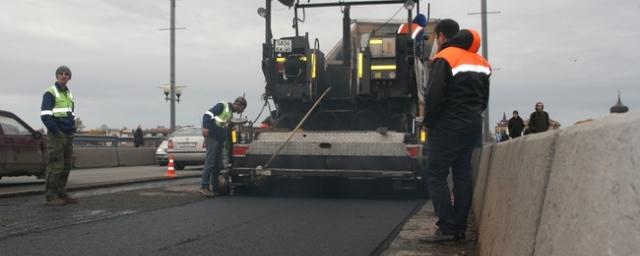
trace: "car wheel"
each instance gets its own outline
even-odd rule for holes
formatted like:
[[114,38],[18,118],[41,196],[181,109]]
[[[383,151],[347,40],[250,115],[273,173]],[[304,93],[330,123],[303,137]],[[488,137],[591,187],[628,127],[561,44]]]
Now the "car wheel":
[[175,169],[178,170],[184,170],[186,166],[185,164],[180,163],[176,163],[175,165]]

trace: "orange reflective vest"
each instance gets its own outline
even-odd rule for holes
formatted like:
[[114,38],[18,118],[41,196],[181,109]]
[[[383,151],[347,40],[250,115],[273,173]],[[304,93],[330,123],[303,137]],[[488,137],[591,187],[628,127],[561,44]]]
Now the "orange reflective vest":
[[[415,40],[417,35],[421,32],[422,32],[424,28],[421,26],[417,24],[413,23],[411,23],[411,33],[412,31],[411,38]],[[408,34],[409,32],[409,25],[408,27],[406,22],[405,24],[400,25],[400,26],[398,29],[397,34]]]

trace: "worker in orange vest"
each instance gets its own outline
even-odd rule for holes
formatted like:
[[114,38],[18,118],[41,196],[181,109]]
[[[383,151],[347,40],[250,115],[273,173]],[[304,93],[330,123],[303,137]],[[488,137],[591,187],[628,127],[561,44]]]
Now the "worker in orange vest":
[[421,57],[424,40],[424,30],[427,25],[427,21],[426,17],[422,14],[418,14],[413,20],[411,24],[405,23],[399,26],[397,34],[405,35],[409,34],[409,28],[411,28],[411,38],[415,41],[415,45],[417,50],[416,54]]

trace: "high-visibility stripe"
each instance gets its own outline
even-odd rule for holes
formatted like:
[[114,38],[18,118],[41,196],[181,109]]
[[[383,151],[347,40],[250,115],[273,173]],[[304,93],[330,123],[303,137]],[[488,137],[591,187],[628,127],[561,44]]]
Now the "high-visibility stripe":
[[221,123],[225,123],[225,120],[217,116],[216,116],[213,118],[217,121]]
[[396,70],[396,65],[372,65],[371,68],[371,70],[375,71],[386,70]]
[[457,73],[462,72],[470,72],[483,73],[487,75],[491,75],[491,69],[488,67],[481,65],[462,64],[454,68],[452,68],[452,74],[454,77]]
[[398,34],[402,34],[404,27],[406,24],[401,24],[403,25],[399,26],[397,33]]
[[424,29],[422,27],[418,27],[420,28],[415,29],[412,34],[412,39],[416,39],[417,35]]
[[282,57],[277,57],[276,60],[276,62],[280,63],[284,63],[286,60],[286,58]]
[[52,112],[55,113],[70,112],[72,112],[72,109],[70,108],[54,108],[53,107]]
[[212,112],[208,111],[206,112],[205,113],[205,114],[210,116],[212,120],[214,118],[214,114]]
[[49,110],[44,110],[42,111],[41,112],[41,116],[46,115],[53,115],[53,111]]

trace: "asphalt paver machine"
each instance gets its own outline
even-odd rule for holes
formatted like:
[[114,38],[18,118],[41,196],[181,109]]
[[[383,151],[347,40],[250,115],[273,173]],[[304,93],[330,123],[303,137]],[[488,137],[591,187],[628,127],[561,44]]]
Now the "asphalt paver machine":
[[[423,98],[422,89],[426,82],[425,57],[429,55],[433,41],[426,37],[413,40],[412,33],[398,34],[398,28],[402,23],[411,22],[413,16],[420,12],[419,1],[343,1],[331,3],[317,3],[279,0],[293,12],[293,35],[274,38],[271,30],[272,0],[265,0],[265,7],[257,10],[265,19],[265,40],[262,46],[262,70],[266,81],[264,99],[276,105],[268,118],[268,128],[238,127],[232,133],[232,167],[228,173],[233,183],[239,185],[264,184],[266,180],[281,177],[337,177],[355,179],[374,179],[401,190],[421,188],[423,179],[423,147],[428,135],[421,127]],[[311,32],[301,33],[299,23],[303,21],[300,16],[317,8],[340,8],[342,15],[342,34],[342,38],[325,54],[320,48],[321,38],[310,39]],[[400,8],[397,13],[406,13],[406,19],[393,20],[386,17],[374,17],[370,20],[351,20],[351,9],[366,6],[385,8],[394,5]],[[427,35],[434,23],[429,23],[422,34]]]

